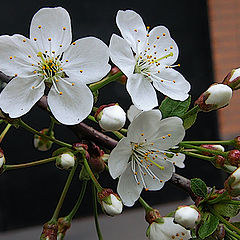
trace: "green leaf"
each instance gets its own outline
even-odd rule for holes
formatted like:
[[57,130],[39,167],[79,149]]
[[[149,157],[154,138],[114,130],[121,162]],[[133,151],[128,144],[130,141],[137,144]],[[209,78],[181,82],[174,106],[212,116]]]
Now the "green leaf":
[[190,185],[191,189],[196,196],[203,197],[203,198],[207,197],[207,187],[205,183],[201,179],[197,178],[192,178],[194,179],[191,179]]
[[191,101],[191,96],[190,96],[184,101],[174,100],[168,97],[165,98],[162,102],[159,108],[162,114],[163,118],[165,118],[175,116],[182,117],[187,111],[190,105]]
[[206,219],[200,227],[198,233],[201,239],[204,239],[214,233],[214,232],[217,228],[219,223],[219,221],[218,217],[215,216],[210,213],[208,213],[208,215]]
[[190,128],[195,122],[197,118],[198,111],[196,111],[184,118],[183,119],[183,125],[185,129],[186,130]]
[[240,206],[239,205],[224,203],[219,203],[214,205],[213,204],[213,208],[221,215],[227,217],[234,217],[238,214],[240,210]]

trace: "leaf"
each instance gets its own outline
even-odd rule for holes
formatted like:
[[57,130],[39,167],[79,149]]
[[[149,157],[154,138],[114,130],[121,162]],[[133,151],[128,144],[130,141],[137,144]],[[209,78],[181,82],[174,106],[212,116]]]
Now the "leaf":
[[190,185],[191,189],[196,196],[203,197],[203,198],[207,197],[207,187],[205,183],[201,179],[197,178],[192,178],[194,179],[191,179]]
[[168,97],[165,98],[162,102],[159,108],[162,114],[162,117],[165,118],[175,116],[182,117],[187,111],[190,105],[191,101],[191,96],[190,96],[184,101],[174,100]]
[[219,223],[219,221],[218,217],[215,216],[210,213],[208,213],[208,215],[206,219],[200,227],[198,233],[201,239],[204,239],[214,233],[214,232],[217,228]]
[[221,215],[227,217],[234,217],[238,214],[240,210],[240,206],[239,205],[224,203],[219,203],[214,205],[213,204],[213,208]]

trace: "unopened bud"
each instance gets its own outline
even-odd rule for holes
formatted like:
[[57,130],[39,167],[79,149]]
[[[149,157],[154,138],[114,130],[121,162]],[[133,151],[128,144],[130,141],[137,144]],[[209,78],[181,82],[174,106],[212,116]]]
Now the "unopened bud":
[[151,224],[157,220],[157,219],[161,219],[161,216],[159,210],[155,209],[151,209],[153,210],[146,212],[145,219],[149,224]]
[[56,158],[56,165],[58,168],[68,170],[68,169],[73,167],[75,163],[75,157],[73,153],[71,152],[67,152],[65,153],[64,153],[60,155]]
[[124,125],[126,120],[126,114],[122,108],[119,105],[115,104],[110,104],[108,105],[104,105],[100,107],[97,111],[95,115],[95,119],[98,121],[101,128],[106,131],[113,131],[121,129]]
[[225,78],[222,83],[229,86],[232,90],[236,90],[240,88],[240,68],[236,69],[234,69],[230,72],[229,72]]
[[65,218],[63,217],[61,218],[59,218],[58,221],[58,238],[56,239],[63,239],[66,234],[67,230],[71,227],[71,221],[69,221],[69,220],[66,216]]
[[[121,71],[120,70],[118,67],[114,66],[111,70],[110,74],[113,75]],[[125,75],[121,75],[123,76],[119,77],[118,81],[123,84],[125,84],[127,79],[127,77]]]
[[228,178],[225,182],[224,184],[224,188],[226,189],[230,196],[235,197],[240,196],[240,168],[239,168],[233,172]]
[[[49,150],[52,146],[52,144],[53,142],[48,139],[38,135],[34,135],[34,146],[37,150],[41,151],[45,151]],[[47,135],[51,137],[55,136],[54,135],[54,133],[52,130],[49,134],[49,130],[48,129],[44,129],[39,132],[46,135]]]
[[112,189],[103,189],[101,193],[100,191],[98,194],[99,202],[101,203],[103,211],[108,215],[113,216],[121,214],[122,210],[123,207],[122,202],[120,198],[117,194],[112,191]]
[[176,211],[175,213],[175,217],[174,218],[175,222],[181,225],[186,228],[191,229],[192,229],[198,224],[201,219],[201,216],[197,208],[193,205],[189,206],[179,206]]
[[226,85],[222,84],[214,84],[210,86],[207,91],[206,91],[195,101],[195,105],[198,105],[201,110],[206,112],[222,108],[228,105],[231,99],[232,95],[232,89]]
[[43,226],[43,230],[41,235],[40,240],[57,240],[58,225],[56,224],[45,223]]
[[6,161],[5,158],[4,154],[2,149],[0,147],[0,169],[3,168],[4,165]]
[[240,163],[240,150],[235,149],[230,151],[229,151],[228,155],[228,159],[229,163],[233,166],[237,166],[238,167]]
[[[212,150],[215,150],[224,152],[225,150],[223,146],[221,145],[216,145],[205,144],[201,145],[201,147]],[[202,152],[204,155],[209,156],[213,156],[214,154],[207,152]]]
[[105,164],[103,160],[104,151],[99,148],[100,147],[93,143],[90,145],[89,146],[89,155],[88,162],[91,168],[94,173],[101,173],[105,168]]
[[222,168],[224,165],[226,161],[226,159],[224,157],[220,155],[216,155],[214,159],[216,161],[214,163],[216,168]]

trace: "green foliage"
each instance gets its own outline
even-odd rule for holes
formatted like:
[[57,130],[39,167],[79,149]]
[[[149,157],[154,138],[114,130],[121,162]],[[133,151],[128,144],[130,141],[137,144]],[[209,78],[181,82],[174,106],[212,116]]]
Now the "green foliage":
[[234,217],[238,214],[240,210],[240,206],[238,205],[233,204],[229,203],[218,203],[217,205],[216,203],[213,207],[219,214],[225,217]]
[[191,189],[196,196],[203,197],[203,198],[207,197],[207,187],[205,183],[201,179],[197,178],[192,178],[194,179],[191,179],[190,185]]
[[172,117],[172,116],[176,116],[181,118],[187,111],[190,105],[191,101],[191,96],[190,96],[184,101],[174,100],[168,97],[165,98],[162,102],[159,108],[162,114],[163,118]]

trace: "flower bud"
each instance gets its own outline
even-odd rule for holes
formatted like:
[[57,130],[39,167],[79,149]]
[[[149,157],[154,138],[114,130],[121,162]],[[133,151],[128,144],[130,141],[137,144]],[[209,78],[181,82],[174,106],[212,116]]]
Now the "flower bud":
[[122,108],[119,105],[115,104],[110,104],[108,105],[104,105],[100,107],[97,111],[95,115],[95,119],[98,121],[101,128],[106,131],[113,131],[121,129],[124,125],[126,120],[126,114]]
[[[45,151],[49,150],[52,146],[52,141],[51,141],[48,139],[41,136],[35,134],[34,137],[34,146],[37,150],[41,151]],[[52,130],[49,134],[48,129],[44,129],[40,131],[40,133],[45,134],[46,136],[46,134],[51,137],[55,136],[54,135],[53,131]]]
[[226,85],[227,85],[233,89],[231,90],[236,90],[240,88],[240,68],[236,69],[233,69],[231,72],[230,71],[224,79],[222,83]]
[[6,162],[4,154],[2,149],[0,147],[0,169],[4,166],[5,162]]
[[[201,145],[201,147],[212,150],[215,150],[224,152],[225,150],[223,146],[221,145],[216,145],[205,144]],[[209,156],[214,156],[214,154],[207,152],[202,152],[204,155]]]
[[214,163],[216,168],[220,168],[221,169],[224,165],[226,161],[226,160],[223,156],[219,155],[216,155],[214,159],[216,161]]
[[122,210],[123,207],[122,202],[120,198],[117,194],[112,191],[112,189],[103,189],[102,192],[99,192],[98,195],[99,200],[103,210],[107,215],[113,216],[121,214]]
[[60,155],[56,158],[56,165],[58,168],[68,170],[68,169],[73,167],[75,163],[75,157],[73,153],[71,152],[67,152],[65,153],[64,153]]
[[229,150],[228,156],[228,160],[231,165],[234,166],[238,167],[240,163],[240,150],[235,149],[230,151]]
[[240,168],[239,168],[233,172],[228,178],[225,182],[224,185],[224,187],[229,194],[230,196],[235,197],[239,196],[240,194]]
[[[120,70],[118,67],[114,66],[111,70],[110,75],[113,75],[121,71]],[[124,75],[120,76],[122,77],[119,77],[118,81],[123,84],[125,84],[127,79],[128,78]]]
[[193,205],[189,206],[179,206],[176,211],[175,213],[175,217],[174,218],[175,222],[181,225],[186,228],[191,229],[192,229],[197,225],[201,218],[201,216],[197,208]]
[[213,84],[195,101],[195,105],[198,105],[201,110],[206,112],[222,108],[228,105],[232,96],[232,89],[226,85],[222,84]]
[[63,239],[65,236],[67,231],[71,226],[71,222],[66,216],[65,218],[63,217],[61,218],[59,218],[58,221],[58,238],[56,239]]
[[57,238],[58,229],[58,225],[57,224],[45,223],[43,226],[43,230],[41,235],[40,240],[56,240]]

